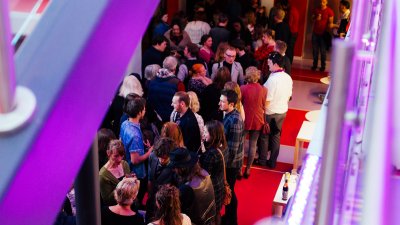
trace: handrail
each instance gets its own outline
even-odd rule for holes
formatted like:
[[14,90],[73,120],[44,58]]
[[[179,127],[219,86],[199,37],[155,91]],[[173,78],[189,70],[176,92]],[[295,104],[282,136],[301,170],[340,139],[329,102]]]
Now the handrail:
[[0,114],[4,114],[12,111],[15,95],[16,89],[15,72],[15,68],[13,56],[13,50],[11,44],[10,20],[9,15],[8,0],[1,0],[0,3],[0,60]]

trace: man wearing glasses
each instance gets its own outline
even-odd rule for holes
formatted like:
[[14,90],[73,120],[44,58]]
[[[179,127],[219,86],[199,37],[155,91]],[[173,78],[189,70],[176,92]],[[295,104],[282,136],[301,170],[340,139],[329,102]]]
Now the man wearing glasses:
[[218,69],[224,66],[225,67],[229,69],[231,76],[231,81],[233,81],[241,85],[242,83],[243,85],[244,81],[243,69],[240,63],[239,62],[235,62],[236,54],[236,49],[230,46],[225,50],[224,59],[224,61],[218,63],[214,63],[212,67],[212,73],[211,78],[213,81]]

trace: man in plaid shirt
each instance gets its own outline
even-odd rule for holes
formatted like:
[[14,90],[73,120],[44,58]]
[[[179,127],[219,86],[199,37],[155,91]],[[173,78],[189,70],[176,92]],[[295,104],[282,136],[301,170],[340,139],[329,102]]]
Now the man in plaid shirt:
[[223,121],[225,134],[228,146],[228,148],[224,155],[226,166],[226,178],[229,185],[232,191],[232,199],[230,204],[226,206],[226,211],[225,215],[223,219],[223,224],[237,225],[237,204],[238,204],[234,188],[236,182],[236,178],[238,174],[241,169],[243,161],[243,138],[244,124],[239,112],[235,109],[235,105],[238,100],[238,95],[232,90],[222,90],[219,105],[220,109],[226,113]]

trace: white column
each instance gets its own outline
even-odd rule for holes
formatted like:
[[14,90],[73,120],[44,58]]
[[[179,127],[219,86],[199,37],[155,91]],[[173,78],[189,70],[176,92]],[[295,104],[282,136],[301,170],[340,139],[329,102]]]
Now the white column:
[[15,84],[15,73],[13,53],[13,49],[11,45],[10,28],[9,10],[8,5],[8,0],[0,0],[0,114],[9,112],[12,110],[14,99],[16,85]]

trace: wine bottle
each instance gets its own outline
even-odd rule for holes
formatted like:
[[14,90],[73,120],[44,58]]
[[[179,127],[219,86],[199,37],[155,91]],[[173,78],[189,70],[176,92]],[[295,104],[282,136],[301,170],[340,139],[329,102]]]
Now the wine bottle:
[[289,188],[288,179],[285,179],[285,182],[283,186],[282,195],[282,200],[288,200],[289,190]]

